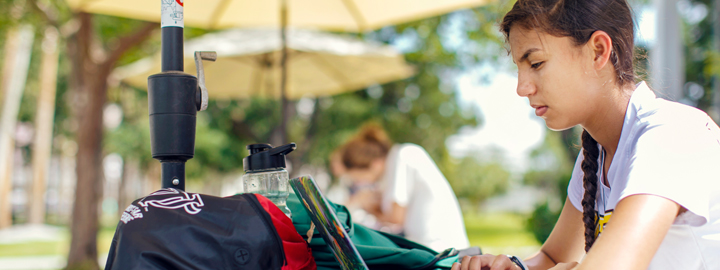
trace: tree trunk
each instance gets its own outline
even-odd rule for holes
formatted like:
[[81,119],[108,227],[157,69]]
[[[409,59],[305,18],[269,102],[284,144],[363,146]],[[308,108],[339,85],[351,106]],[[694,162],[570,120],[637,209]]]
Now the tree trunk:
[[30,202],[29,223],[34,224],[40,224],[44,223],[45,211],[45,196],[47,172],[51,155],[51,146],[53,131],[53,123],[55,103],[58,61],[59,54],[57,49],[58,33],[54,27],[48,27],[45,32],[45,37],[42,46],[43,55],[42,58],[40,78],[40,91],[37,106],[37,112],[35,121],[36,127],[35,139],[33,147],[32,163],[33,171],[32,196]]
[[[81,12],[75,16],[80,24],[78,31],[68,39],[68,53],[72,61],[71,87],[74,89],[75,99],[73,112],[80,126],[76,132],[78,149],[76,157],[76,167],[77,179],[71,225],[71,241],[67,269],[98,269],[97,234],[99,227],[99,207],[102,197],[103,176],[102,171],[103,108],[107,98],[107,79],[115,65],[125,51],[143,42],[157,27],[157,23],[149,23],[135,32],[119,39],[118,44],[114,50],[108,53],[90,51],[95,50],[100,46],[93,46],[93,23],[91,14]],[[94,59],[93,55],[103,55],[104,59]]]
[[2,112],[0,112],[0,196],[0,216],[0,229],[12,225],[12,216],[10,204],[10,191],[12,187],[12,179],[10,171],[13,164],[14,143],[13,142],[15,128],[23,91],[25,87],[30,60],[32,45],[34,37],[33,28],[27,24],[9,31],[5,51],[6,49],[5,65],[3,66],[2,83],[0,90],[3,94]]
[[68,40],[68,48],[72,61],[73,68],[72,75],[72,82],[76,97],[74,114],[79,121],[79,127],[76,133],[76,138],[78,149],[76,156],[76,172],[77,178],[71,225],[71,242],[68,260],[67,269],[98,269],[97,236],[99,225],[99,206],[102,195],[102,185],[103,181],[101,155],[103,106],[106,100],[107,77],[108,72],[103,70],[101,66],[94,62],[90,54],[93,31],[92,18],[90,14],[80,12],[78,16],[80,27],[77,33]]

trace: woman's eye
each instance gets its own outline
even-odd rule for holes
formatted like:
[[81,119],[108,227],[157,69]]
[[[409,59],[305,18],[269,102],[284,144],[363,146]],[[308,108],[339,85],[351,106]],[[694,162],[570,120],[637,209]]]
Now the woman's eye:
[[532,63],[531,68],[536,69],[537,69],[545,62],[538,62],[533,64]]

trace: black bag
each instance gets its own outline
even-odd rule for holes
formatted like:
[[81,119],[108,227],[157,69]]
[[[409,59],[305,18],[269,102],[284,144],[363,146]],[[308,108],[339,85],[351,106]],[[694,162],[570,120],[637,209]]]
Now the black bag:
[[135,201],[124,211],[111,244],[105,269],[239,269],[296,269],[315,268],[315,263],[306,244],[294,229],[290,220],[267,198],[254,194],[244,194],[223,198],[186,192],[174,189],[163,189]]

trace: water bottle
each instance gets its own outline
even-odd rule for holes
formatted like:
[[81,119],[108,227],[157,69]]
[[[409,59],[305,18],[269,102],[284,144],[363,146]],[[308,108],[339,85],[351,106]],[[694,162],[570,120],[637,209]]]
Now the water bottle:
[[242,177],[240,185],[241,189],[239,193],[254,193],[262,195],[269,199],[291,219],[292,214],[286,204],[287,199],[289,195],[288,183],[289,177],[286,168],[286,163],[285,156],[296,148],[295,142],[290,144],[281,146],[274,148],[269,144],[253,144],[246,146],[251,154],[243,159],[243,166],[245,173]]

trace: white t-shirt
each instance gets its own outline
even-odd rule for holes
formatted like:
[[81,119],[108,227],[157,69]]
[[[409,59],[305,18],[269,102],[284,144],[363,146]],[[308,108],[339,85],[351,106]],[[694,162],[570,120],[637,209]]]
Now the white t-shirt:
[[386,169],[382,179],[383,190],[382,211],[386,212],[390,211],[393,202],[406,208],[406,214],[403,229],[406,238],[429,247],[437,251],[441,251],[451,247],[459,249],[470,247],[458,202],[448,182],[425,150],[416,144],[403,144],[393,146],[386,160]]
[[[601,233],[604,225],[611,217],[618,202],[626,197],[637,194],[652,194],[672,200],[688,210],[676,218],[647,269],[657,270],[662,269],[720,269],[720,130],[715,122],[705,113],[695,108],[658,98],[643,82],[638,85],[631,98],[625,116],[618,148],[608,171],[609,188],[602,183],[602,170],[598,170],[598,188],[596,203],[599,224],[597,233]],[[582,211],[583,185],[583,173],[580,167],[583,158],[582,150],[576,162],[568,190],[568,196],[571,202],[578,210]],[[598,164],[602,167],[602,153]]]

